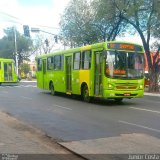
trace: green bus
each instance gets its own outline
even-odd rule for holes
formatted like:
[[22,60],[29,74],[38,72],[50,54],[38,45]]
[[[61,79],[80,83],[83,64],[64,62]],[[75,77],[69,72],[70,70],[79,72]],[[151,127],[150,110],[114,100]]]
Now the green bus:
[[98,97],[108,99],[113,99],[119,102],[123,100],[123,98],[134,98],[143,97],[144,93],[144,49],[141,45],[125,42],[110,41],[106,42],[103,42],[62,51],[41,55],[36,57],[37,67],[37,86],[42,89],[50,90],[52,95],[58,92],[69,94],[81,95],[84,101],[90,102],[93,97]]
[[18,81],[18,77],[15,71],[15,63],[13,59],[8,59],[0,58],[0,85],[3,83],[17,82]]

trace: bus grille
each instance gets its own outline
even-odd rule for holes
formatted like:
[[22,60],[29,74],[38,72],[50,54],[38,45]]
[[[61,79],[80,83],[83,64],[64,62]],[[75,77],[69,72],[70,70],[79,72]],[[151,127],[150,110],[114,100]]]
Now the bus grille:
[[133,90],[137,89],[138,85],[136,84],[116,84],[116,89],[119,90]]

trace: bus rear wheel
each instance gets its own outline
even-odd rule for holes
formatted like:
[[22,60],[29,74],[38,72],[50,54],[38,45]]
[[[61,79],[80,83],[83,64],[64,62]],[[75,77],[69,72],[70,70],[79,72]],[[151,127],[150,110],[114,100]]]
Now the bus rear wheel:
[[90,98],[89,93],[88,87],[89,86],[85,85],[82,90],[82,95],[83,101],[88,102],[92,101],[91,100],[91,96]]
[[50,86],[51,95],[55,95],[55,92],[53,83],[51,83]]

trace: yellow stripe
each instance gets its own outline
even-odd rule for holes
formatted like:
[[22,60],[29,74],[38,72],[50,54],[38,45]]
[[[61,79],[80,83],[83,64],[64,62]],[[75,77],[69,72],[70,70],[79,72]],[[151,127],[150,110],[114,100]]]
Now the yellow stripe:
[[80,70],[79,74],[80,80],[80,86],[84,81],[87,85],[89,89],[90,87],[90,81],[89,70]]

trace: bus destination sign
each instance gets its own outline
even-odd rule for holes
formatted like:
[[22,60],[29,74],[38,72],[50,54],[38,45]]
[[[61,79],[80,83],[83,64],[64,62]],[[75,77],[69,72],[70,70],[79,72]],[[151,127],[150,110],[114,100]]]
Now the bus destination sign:
[[124,50],[137,51],[143,51],[141,46],[136,45],[132,44],[122,43],[108,43],[108,49]]

